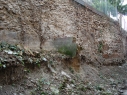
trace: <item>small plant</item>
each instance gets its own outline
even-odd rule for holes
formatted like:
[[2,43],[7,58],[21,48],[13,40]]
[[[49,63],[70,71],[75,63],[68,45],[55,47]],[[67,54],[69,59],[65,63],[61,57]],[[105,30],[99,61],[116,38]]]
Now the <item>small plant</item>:
[[41,65],[40,64],[41,60],[40,59],[36,59],[34,63],[36,65],[40,68]]
[[33,89],[30,93],[32,94],[30,95],[36,95],[36,93]]
[[61,90],[66,88],[66,82],[65,81],[61,84],[60,85],[59,89]]
[[50,85],[50,83],[51,82],[47,81],[47,79],[43,78],[39,81],[41,84]]
[[101,42],[99,42],[98,51],[100,53],[104,52],[103,51],[103,43]]
[[75,41],[75,38],[71,37],[66,37],[64,38],[56,38],[58,39],[54,40],[54,44],[56,48],[58,51],[59,52],[66,55],[70,57],[75,57],[76,55],[77,49],[77,45]]
[[0,49],[3,50],[1,49],[5,49],[10,45],[5,42],[1,42],[0,45]]
[[68,55],[70,57],[75,57],[76,56],[77,46],[76,44],[72,43],[69,45],[65,45],[58,47],[58,52],[62,53],[63,54]]
[[5,50],[5,49],[13,51],[18,51],[16,52],[21,51],[16,45],[9,44],[5,42],[1,42],[0,45],[0,50]]
[[104,86],[102,85],[98,85],[94,88],[96,88],[96,90],[100,91],[104,91]]
[[72,67],[69,68],[69,69],[72,74],[74,74],[74,71]]
[[83,85],[80,85],[78,89],[85,92],[87,89],[88,88]]

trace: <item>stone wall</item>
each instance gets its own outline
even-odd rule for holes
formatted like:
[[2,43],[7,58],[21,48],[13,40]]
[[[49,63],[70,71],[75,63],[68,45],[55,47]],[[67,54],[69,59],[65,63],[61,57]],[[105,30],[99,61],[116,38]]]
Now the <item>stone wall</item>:
[[122,63],[124,60],[124,54],[125,50],[122,37],[122,33],[119,26],[117,22],[114,22],[107,17],[108,16],[101,15],[87,7],[81,5],[72,0],[0,0],[0,41],[6,41],[10,43],[17,44],[21,44],[34,50],[38,50],[43,49],[48,50],[52,50],[52,41],[56,38],[71,37],[75,37],[76,39],[76,43],[83,48],[83,49],[80,54],[82,56],[90,62],[91,62],[108,65],[109,64],[115,64]]

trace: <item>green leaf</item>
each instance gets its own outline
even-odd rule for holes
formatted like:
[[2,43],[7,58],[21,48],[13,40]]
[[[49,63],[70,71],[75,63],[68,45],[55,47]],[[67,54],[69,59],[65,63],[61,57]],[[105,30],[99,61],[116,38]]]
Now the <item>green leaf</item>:
[[3,65],[4,64],[0,63],[0,67],[3,67]]

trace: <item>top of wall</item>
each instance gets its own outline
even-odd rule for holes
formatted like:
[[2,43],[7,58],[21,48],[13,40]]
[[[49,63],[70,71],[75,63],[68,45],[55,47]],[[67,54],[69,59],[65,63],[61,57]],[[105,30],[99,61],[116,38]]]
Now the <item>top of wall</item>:
[[105,14],[102,12],[97,10],[83,1],[84,0],[73,0],[76,2],[82,5],[83,6],[84,6],[93,12],[101,16],[105,17],[110,21],[118,25],[119,25],[118,21],[116,21],[109,17]]

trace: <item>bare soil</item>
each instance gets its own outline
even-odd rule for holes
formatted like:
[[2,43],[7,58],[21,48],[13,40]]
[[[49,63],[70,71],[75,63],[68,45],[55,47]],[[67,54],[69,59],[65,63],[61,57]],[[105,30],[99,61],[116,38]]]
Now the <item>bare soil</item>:
[[[72,66],[67,64],[72,61],[66,60],[65,62],[66,57],[57,53],[53,53],[49,52],[51,53],[43,53],[42,55],[44,56],[45,60],[45,61],[41,63],[39,67],[31,68],[24,68],[26,73],[24,77],[19,80],[19,79],[8,84],[3,84],[1,81],[0,86],[0,95],[127,95],[127,94],[125,94],[127,87],[126,89],[127,77],[127,65],[126,63],[121,66],[106,66],[96,67],[89,64],[84,63],[86,62],[81,62],[80,65],[79,69],[77,72]],[[21,69],[19,68],[18,68],[19,70]],[[1,77],[2,75],[2,74],[0,75]]]

